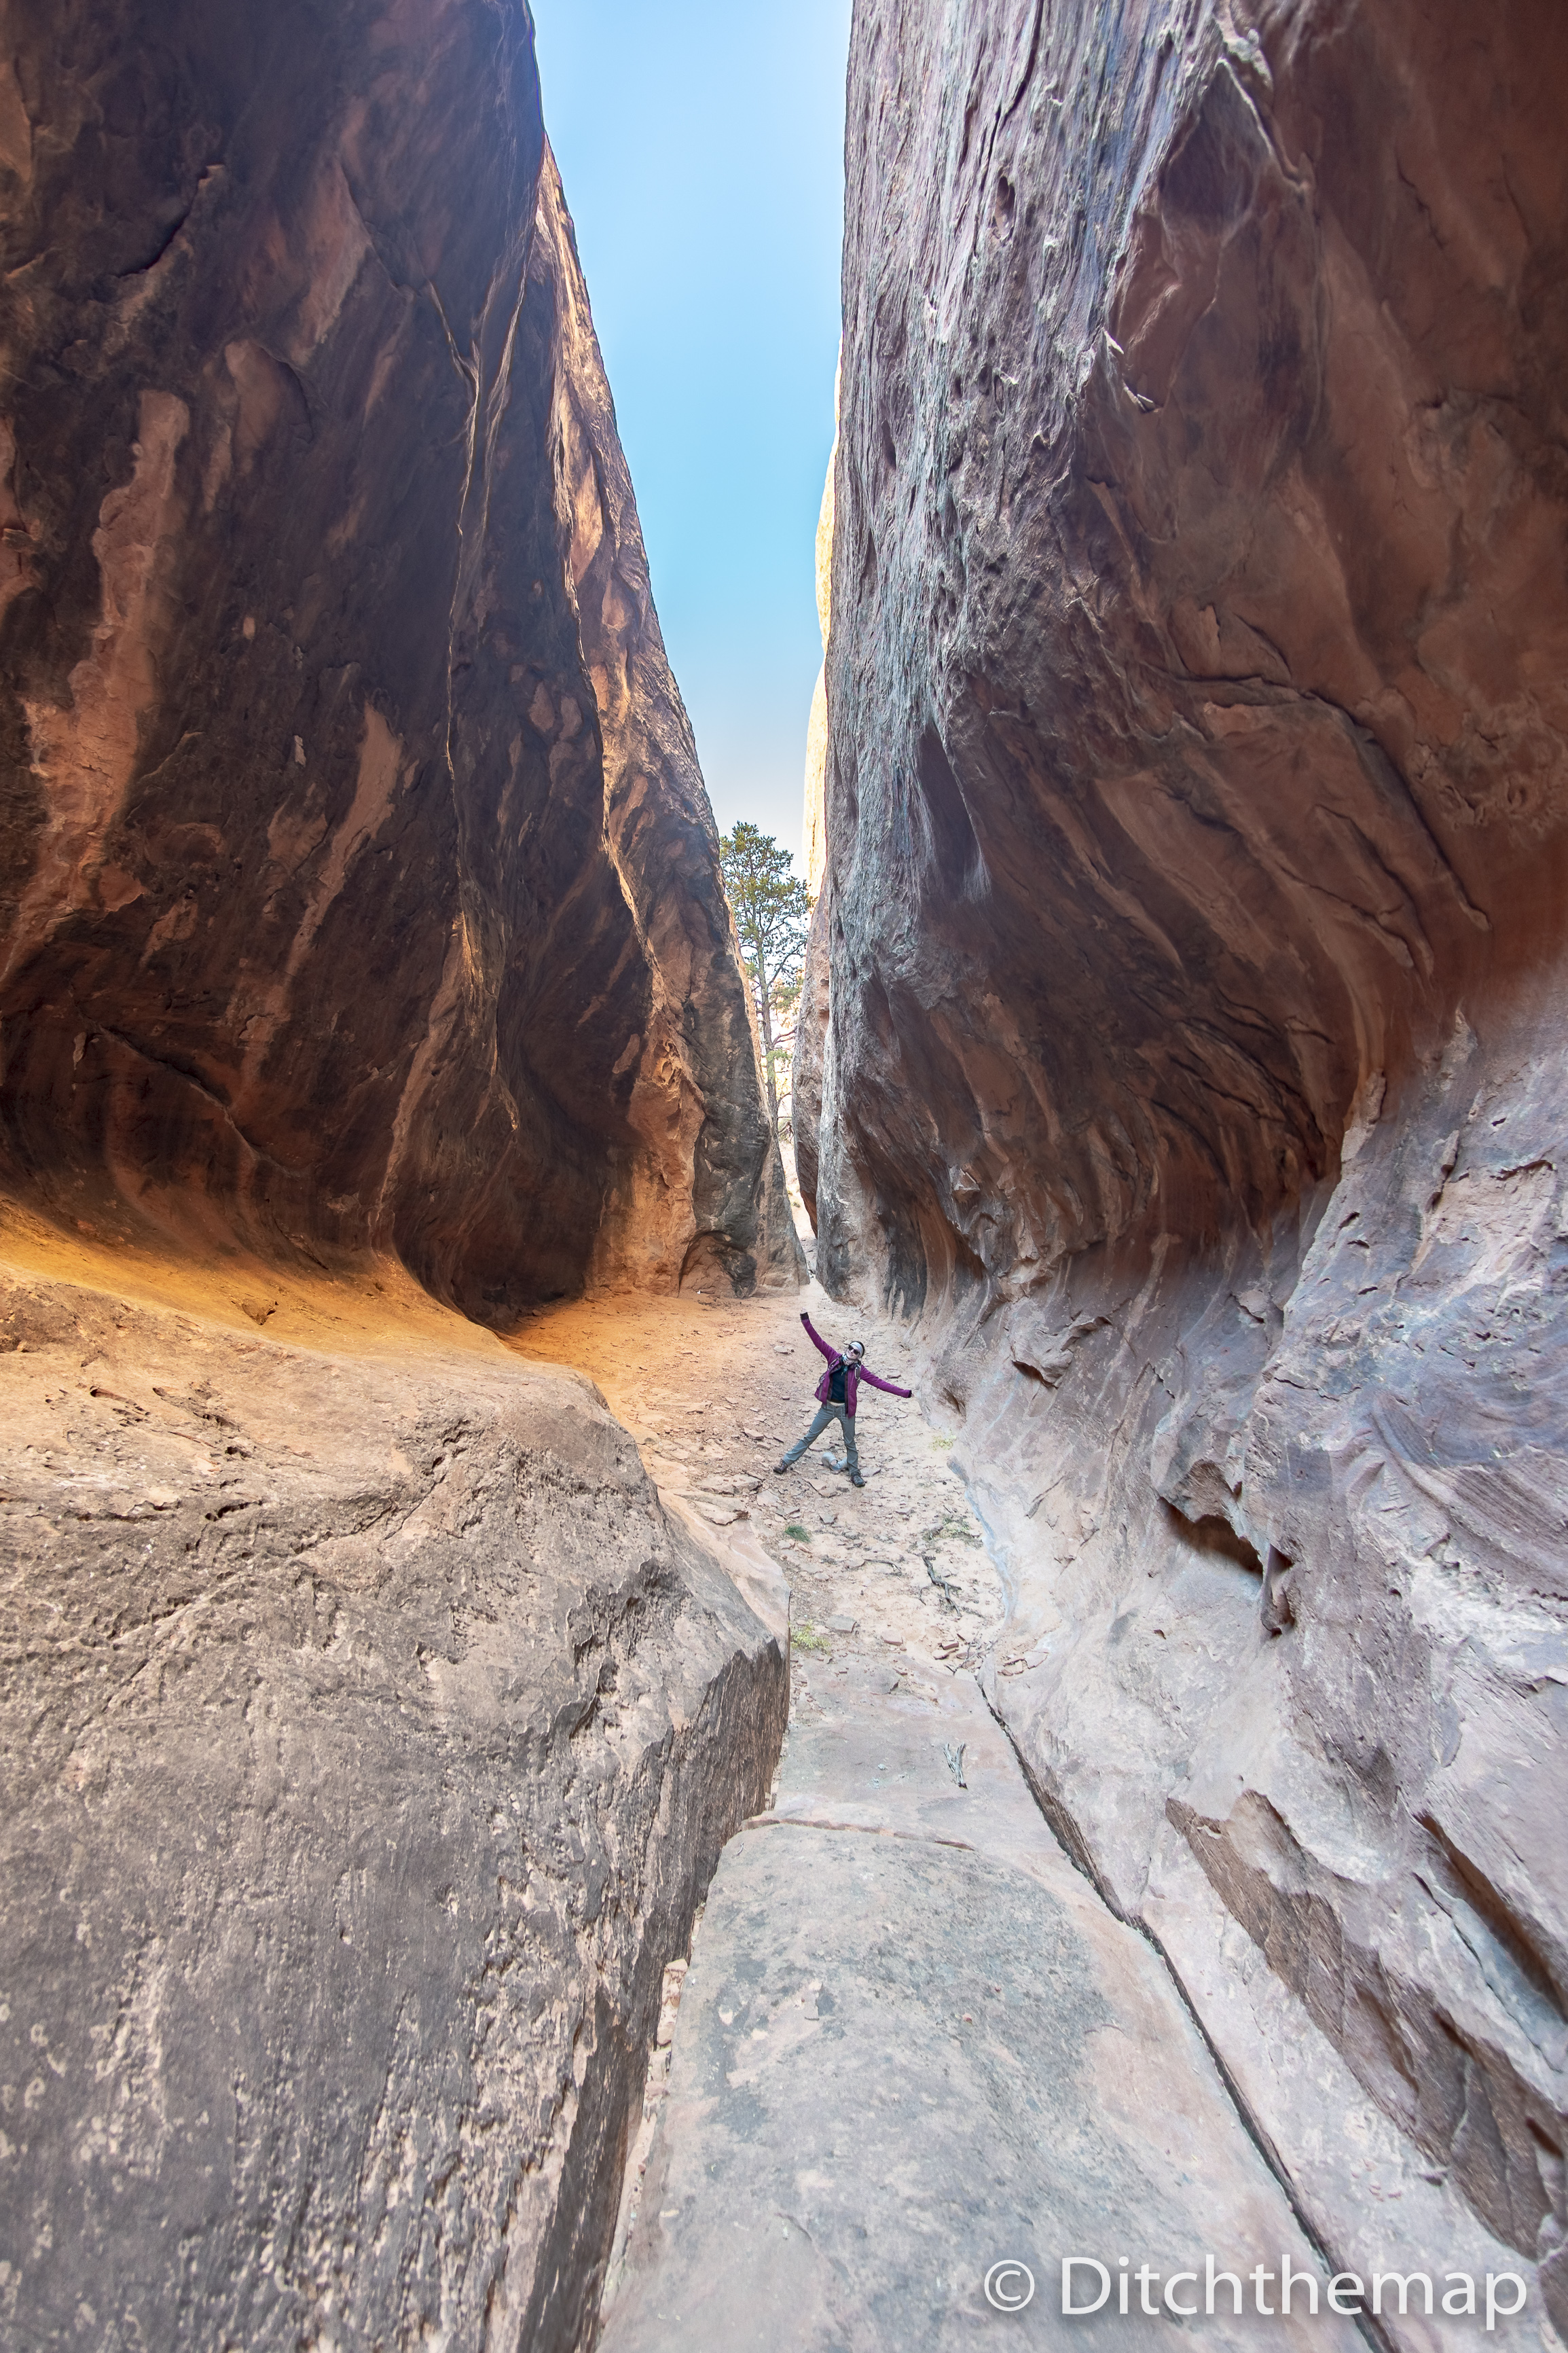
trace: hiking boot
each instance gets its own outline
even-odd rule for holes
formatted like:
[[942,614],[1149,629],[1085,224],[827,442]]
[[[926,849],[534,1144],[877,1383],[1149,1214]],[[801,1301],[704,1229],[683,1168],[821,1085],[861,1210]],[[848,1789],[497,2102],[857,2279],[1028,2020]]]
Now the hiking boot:
[[863,1488],[866,1482],[862,1475],[858,1470],[849,1473],[851,1483],[858,1488]]
[[792,1467],[788,1461],[781,1460],[773,1467],[775,1474],[783,1474]]

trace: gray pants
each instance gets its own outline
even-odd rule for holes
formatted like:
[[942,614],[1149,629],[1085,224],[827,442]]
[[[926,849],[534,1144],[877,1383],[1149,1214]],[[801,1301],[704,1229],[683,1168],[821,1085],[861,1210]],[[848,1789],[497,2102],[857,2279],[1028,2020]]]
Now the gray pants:
[[842,1426],[847,1467],[851,1474],[859,1472],[854,1421],[844,1404],[827,1403],[822,1405],[805,1435],[783,1458],[784,1464],[793,1464],[837,1419]]

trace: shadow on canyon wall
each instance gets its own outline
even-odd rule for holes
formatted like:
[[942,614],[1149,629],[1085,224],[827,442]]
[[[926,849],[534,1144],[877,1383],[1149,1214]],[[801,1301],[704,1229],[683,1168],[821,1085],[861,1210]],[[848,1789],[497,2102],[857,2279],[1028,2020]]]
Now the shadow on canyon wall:
[[948,12],[859,0],[850,64],[843,366],[827,689],[826,881],[814,926],[796,1124],[823,1282],[918,1314],[1017,1609],[994,1696],[1058,1831],[1117,1909],[1158,1934],[1279,2160],[1331,2249],[1363,2228],[1354,2137],[1393,2133],[1408,2156],[1415,2237],[1481,2232],[1541,2263],[1548,2306],[1568,2329],[1563,2166],[1567,2005],[1568,1469],[1563,1019],[1568,585],[1564,573],[1568,33],[1542,0],[1487,11],[1365,0],[1253,8],[1016,0]]
[[241,1243],[292,1264],[393,1252],[439,1296],[493,1324],[585,1282],[795,1281],[797,1253],[759,1088],[710,812],[653,609],[639,529],[558,180],[544,146],[528,13],[450,0],[417,16],[363,2],[346,9],[21,8],[0,82],[8,396],[4,574],[4,918],[0,1150],[12,1180],[68,1219]]

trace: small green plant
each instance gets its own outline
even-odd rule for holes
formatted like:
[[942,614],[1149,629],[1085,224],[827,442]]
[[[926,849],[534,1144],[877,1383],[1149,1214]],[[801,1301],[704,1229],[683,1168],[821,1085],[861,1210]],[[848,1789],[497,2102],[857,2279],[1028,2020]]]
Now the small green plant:
[[934,1451],[949,1450],[955,1442],[953,1436],[938,1434],[930,1440]]
[[784,1531],[785,1535],[798,1541],[809,1543],[811,1539],[810,1532],[799,1524],[792,1523],[786,1525]]
[[830,1650],[830,1642],[808,1621],[805,1621],[792,1630],[791,1641],[794,1650],[826,1654]]

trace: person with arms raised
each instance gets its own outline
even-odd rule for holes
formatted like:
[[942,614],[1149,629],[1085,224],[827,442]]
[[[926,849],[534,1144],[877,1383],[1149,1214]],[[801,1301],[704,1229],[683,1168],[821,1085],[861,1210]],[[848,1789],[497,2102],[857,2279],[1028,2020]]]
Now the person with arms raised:
[[896,1397],[910,1398],[913,1391],[876,1377],[864,1367],[865,1344],[854,1339],[842,1353],[832,1348],[817,1333],[804,1311],[800,1318],[816,1348],[829,1361],[816,1391],[819,1410],[805,1434],[775,1465],[775,1473],[784,1473],[835,1420],[841,1424],[844,1434],[847,1465],[852,1483],[860,1488],[865,1482],[859,1466],[855,1430],[858,1390],[860,1381]]

